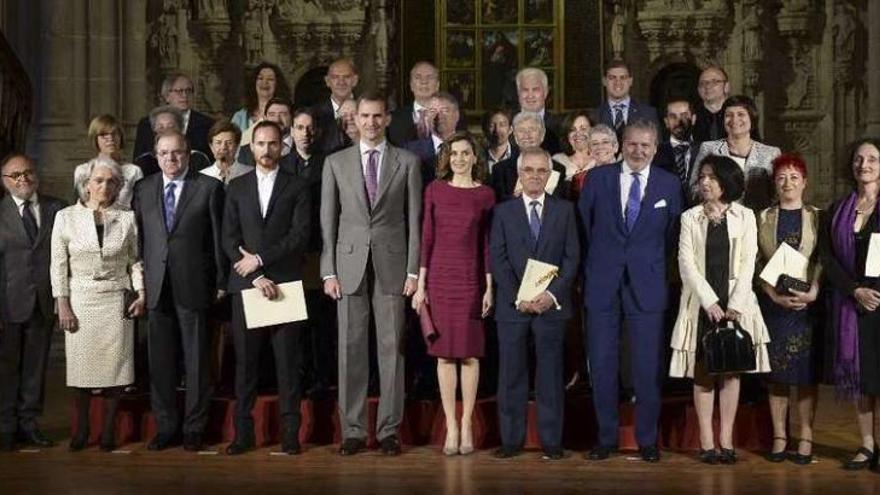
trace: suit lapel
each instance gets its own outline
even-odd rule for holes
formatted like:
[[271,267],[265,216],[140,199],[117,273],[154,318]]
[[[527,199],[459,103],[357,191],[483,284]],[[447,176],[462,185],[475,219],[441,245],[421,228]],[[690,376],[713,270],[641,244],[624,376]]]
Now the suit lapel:
[[538,240],[535,252],[540,253],[548,241],[549,236],[548,232],[555,228],[555,225],[557,221],[557,206],[548,193],[545,198],[541,221],[541,226]]
[[[650,176],[646,179],[645,191],[642,198],[638,216],[632,230],[634,232],[640,227],[648,213],[647,208],[653,208],[655,203],[657,186],[656,187],[657,178],[651,179]],[[657,170],[652,172],[656,174]]]
[[400,166],[397,153],[395,149],[387,144],[381,168],[378,187],[376,196],[375,205],[378,205],[389,187]]
[[54,212],[50,212],[50,206],[48,202],[41,201],[40,208],[40,224],[37,237],[33,245],[36,247],[42,243],[50,230],[48,227],[52,220],[52,216]]
[[348,178],[350,186],[353,190],[358,202],[361,204],[362,210],[369,213],[371,210],[367,197],[363,167],[361,160],[359,144],[355,144],[348,149],[347,153],[349,153],[348,158],[341,160],[342,172],[344,176]]
[[165,226],[165,222],[164,183],[163,174],[160,172],[149,176],[155,180],[154,193],[157,203],[157,207],[154,212],[154,219],[161,228],[161,232],[163,232],[166,237],[170,235]]
[[3,199],[3,208],[4,224],[12,226],[16,236],[23,240],[26,243],[30,243],[26,231],[25,231],[23,222],[16,205],[10,194],[7,194]]
[[289,178],[288,175],[279,170],[276,176],[272,191],[264,219],[268,219],[278,198],[287,186],[289,182]]
[[174,224],[172,229],[172,233],[176,229],[184,212],[187,205],[191,199],[197,192],[198,185],[195,175],[194,177],[195,171],[191,169],[184,179],[184,185],[175,209]]
[[622,162],[617,162],[614,166],[616,170],[616,174],[609,174],[607,179],[612,182],[606,186],[612,194],[612,199],[611,206],[615,214],[616,222],[619,229],[625,236],[627,234],[624,216],[620,209],[621,188],[620,183],[620,175],[622,172]]

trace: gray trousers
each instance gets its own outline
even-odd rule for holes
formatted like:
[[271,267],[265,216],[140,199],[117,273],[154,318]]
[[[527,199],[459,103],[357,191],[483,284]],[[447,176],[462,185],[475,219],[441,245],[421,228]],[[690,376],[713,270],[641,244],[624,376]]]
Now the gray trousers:
[[349,295],[343,295],[338,304],[338,329],[339,415],[343,439],[367,439],[367,412],[366,405],[369,371],[369,326],[371,314],[375,317],[376,339],[381,394],[376,419],[376,438],[380,441],[392,435],[397,435],[403,414],[404,398],[404,359],[402,341],[405,325],[405,298],[400,294],[389,295],[382,293],[373,275],[372,264],[368,262],[367,270],[356,292]]

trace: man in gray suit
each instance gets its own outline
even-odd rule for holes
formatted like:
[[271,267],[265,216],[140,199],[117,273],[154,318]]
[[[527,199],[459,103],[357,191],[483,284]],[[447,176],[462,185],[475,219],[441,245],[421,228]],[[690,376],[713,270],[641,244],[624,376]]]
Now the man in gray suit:
[[366,402],[368,375],[368,332],[371,312],[375,320],[381,396],[377,414],[376,437],[385,455],[398,455],[401,449],[397,432],[402,419],[404,392],[404,357],[401,351],[401,341],[405,326],[405,299],[415,292],[418,278],[422,185],[419,159],[410,152],[390,145],[385,139],[385,131],[390,119],[384,97],[365,95],[358,100],[356,124],[360,133],[360,142],[326,158],[323,172],[320,216],[323,242],[321,269],[325,294],[338,301],[339,355],[339,403],[343,442],[340,448],[341,455],[354,455],[366,447]]
[[3,186],[8,193],[0,202],[0,451],[14,450],[16,440],[38,447],[49,447],[55,444],[43,435],[37,427],[36,419],[42,412],[45,373],[54,319],[54,307],[49,276],[51,233],[56,212],[67,206],[61,200],[37,193],[39,183],[33,161],[24,155],[16,154],[6,159],[2,165]]

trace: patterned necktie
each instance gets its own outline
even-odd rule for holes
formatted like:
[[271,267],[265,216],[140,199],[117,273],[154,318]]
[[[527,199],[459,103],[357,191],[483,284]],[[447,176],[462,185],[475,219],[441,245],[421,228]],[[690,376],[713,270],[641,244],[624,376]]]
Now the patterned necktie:
[[675,146],[673,149],[675,160],[675,170],[683,185],[688,183],[686,158],[689,145],[684,143]]
[[613,123],[615,130],[619,131],[623,127],[624,123],[624,119],[623,112],[624,105],[620,103],[614,105],[615,112],[614,115],[614,121]]
[[369,156],[365,176],[365,185],[370,207],[374,206],[378,185],[378,158],[379,152],[375,149],[367,151]]
[[31,200],[24,200],[22,208],[22,220],[27,234],[32,245],[34,243],[38,235],[38,226],[35,217],[30,207],[31,205]]
[[430,132],[431,132],[425,109],[420,109],[417,111],[418,119],[416,124],[418,137],[420,139],[424,139],[430,136]]
[[171,232],[174,225],[175,215],[175,191],[177,186],[175,182],[170,182],[166,185],[164,198],[165,224],[167,232]]
[[540,232],[541,225],[541,221],[538,213],[537,208],[540,204],[538,200],[532,200],[529,204],[531,208],[529,218],[529,225],[533,240],[537,244]]
[[641,199],[640,174],[637,171],[631,174],[633,179],[629,191],[628,198],[626,203],[625,218],[626,227],[628,232],[631,232],[635,224],[639,214]]

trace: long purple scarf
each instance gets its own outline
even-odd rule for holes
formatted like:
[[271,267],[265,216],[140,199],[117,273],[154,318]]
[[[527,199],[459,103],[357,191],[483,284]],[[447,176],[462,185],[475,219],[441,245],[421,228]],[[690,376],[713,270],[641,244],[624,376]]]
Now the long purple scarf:
[[[836,323],[836,352],[834,362],[833,376],[838,397],[847,399],[858,397],[860,392],[858,316],[856,302],[851,295],[835,290],[832,293],[833,318]],[[833,217],[831,226],[832,244],[835,256],[850,277],[858,279],[855,264],[855,235],[853,231],[856,215],[857,192],[853,192],[842,202]]]

